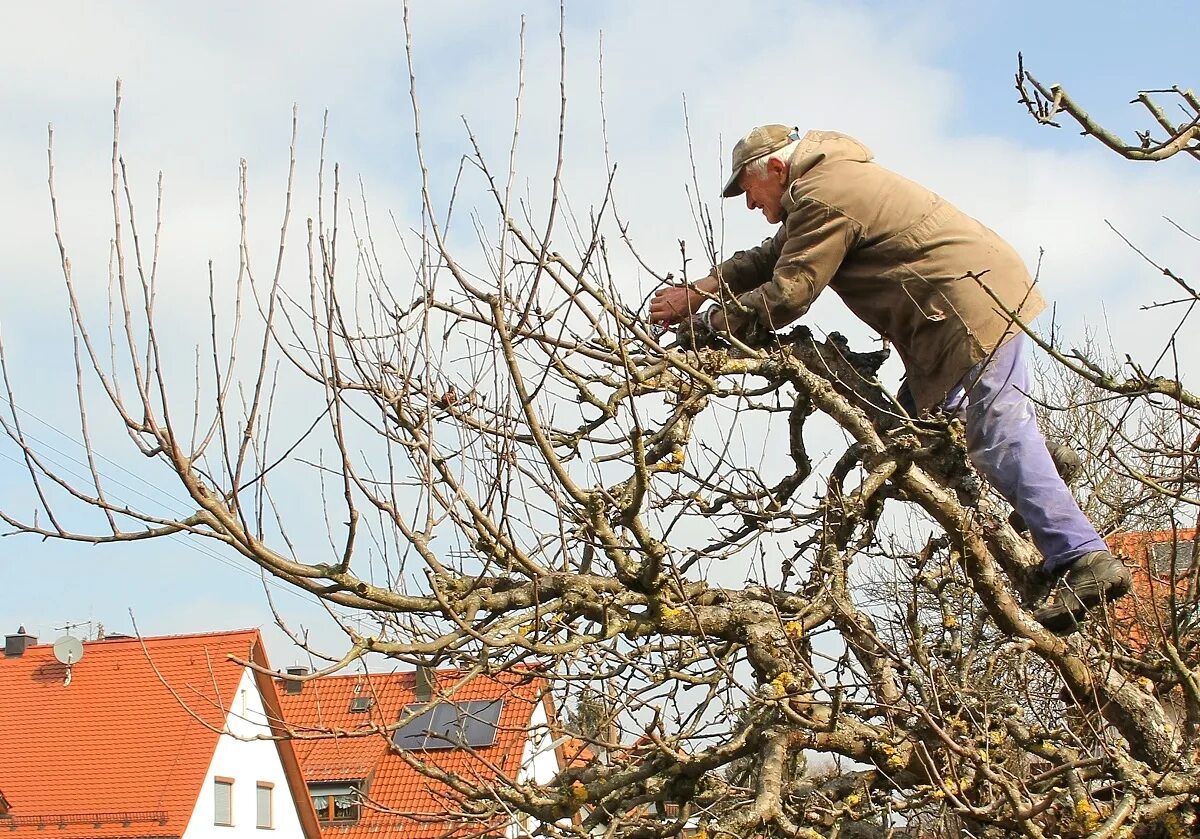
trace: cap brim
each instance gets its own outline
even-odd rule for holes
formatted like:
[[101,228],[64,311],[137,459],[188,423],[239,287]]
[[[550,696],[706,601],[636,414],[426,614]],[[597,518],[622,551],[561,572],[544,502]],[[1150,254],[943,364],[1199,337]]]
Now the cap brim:
[[722,193],[723,198],[729,198],[737,196],[744,192],[740,185],[740,177],[744,169],[744,166],[735,170],[731,175],[725,184]]

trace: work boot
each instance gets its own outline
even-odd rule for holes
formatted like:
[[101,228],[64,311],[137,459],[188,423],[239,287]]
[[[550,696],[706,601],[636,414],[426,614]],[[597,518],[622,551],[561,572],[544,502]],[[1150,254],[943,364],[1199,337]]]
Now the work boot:
[[1042,565],[1023,566],[1022,572],[1016,579],[1018,592],[1021,598],[1022,605],[1025,609],[1033,610],[1042,605],[1051,593],[1062,574],[1046,571]]
[[1066,571],[1052,603],[1035,611],[1034,616],[1045,628],[1058,635],[1068,635],[1077,631],[1088,610],[1107,600],[1115,600],[1128,592],[1132,582],[1130,574],[1122,562],[1106,550],[1089,552],[1076,560]]

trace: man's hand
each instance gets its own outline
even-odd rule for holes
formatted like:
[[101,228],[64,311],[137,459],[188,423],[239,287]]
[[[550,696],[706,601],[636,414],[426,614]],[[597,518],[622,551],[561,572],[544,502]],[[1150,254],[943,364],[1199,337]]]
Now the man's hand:
[[665,287],[656,292],[651,300],[649,310],[649,318],[651,322],[670,326],[680,323],[695,314],[706,301],[706,296],[696,288],[690,285]]

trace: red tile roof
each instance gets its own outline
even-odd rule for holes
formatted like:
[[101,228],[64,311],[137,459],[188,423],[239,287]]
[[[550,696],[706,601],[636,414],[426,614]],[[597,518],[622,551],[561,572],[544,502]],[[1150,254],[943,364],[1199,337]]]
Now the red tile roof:
[[1117,601],[1113,606],[1115,635],[1136,651],[1143,652],[1163,638],[1163,630],[1173,625],[1170,610],[1173,590],[1177,607],[1196,603],[1199,592],[1195,591],[1194,569],[1182,563],[1172,581],[1170,570],[1157,567],[1151,549],[1153,545],[1173,542],[1192,543],[1196,540],[1196,530],[1135,531],[1112,534],[1106,540],[1112,552],[1126,560],[1133,577],[1133,588],[1130,596]]
[[[244,668],[228,660],[230,655],[265,663],[257,629],[231,632],[138,639],[116,639],[84,643],[83,658],[72,666],[70,684],[65,686],[66,667],[57,661],[50,643],[31,647],[18,657],[0,657],[0,731],[5,739],[0,754],[0,784],[12,809],[2,824],[4,835],[31,836],[49,827],[56,839],[163,837],[181,837],[191,816]],[[275,700],[269,679],[259,679],[260,692],[265,685],[269,707]],[[280,749],[285,765],[291,753],[290,745]]]
[[[282,713],[297,737],[315,736],[332,732],[339,736],[293,741],[305,777],[309,782],[367,780],[367,803],[356,824],[322,824],[323,839],[367,839],[398,830],[407,839],[474,835],[482,826],[477,822],[455,824],[450,814],[459,810],[452,790],[415,769],[390,747],[391,733],[384,728],[399,721],[407,705],[416,703],[413,671],[326,677],[305,682],[300,694],[287,694],[279,681]],[[428,764],[467,779],[480,786],[494,782],[497,776],[514,777],[519,769],[534,709],[540,703],[547,702],[545,681],[530,674],[510,672],[473,679],[456,688],[461,672],[444,670],[437,673],[435,690],[455,702],[504,699],[494,745],[474,750],[450,749],[409,753]],[[370,697],[373,701],[369,712],[350,712],[352,697]]]

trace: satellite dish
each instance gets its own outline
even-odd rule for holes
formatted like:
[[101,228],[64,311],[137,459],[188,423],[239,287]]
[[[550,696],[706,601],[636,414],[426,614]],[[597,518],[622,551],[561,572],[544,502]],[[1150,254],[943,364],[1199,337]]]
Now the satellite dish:
[[54,654],[57,660],[69,668],[80,661],[83,656],[84,649],[81,641],[69,635],[65,635],[57,640],[53,645]]

